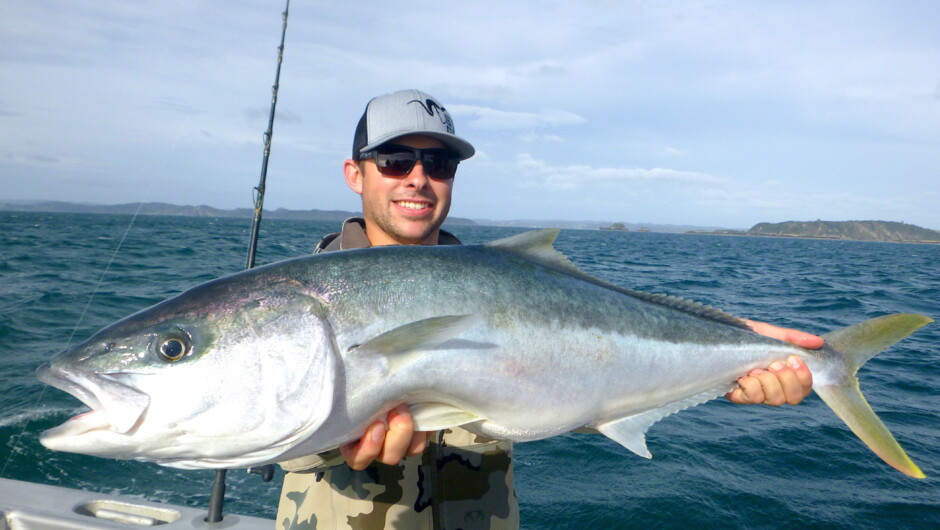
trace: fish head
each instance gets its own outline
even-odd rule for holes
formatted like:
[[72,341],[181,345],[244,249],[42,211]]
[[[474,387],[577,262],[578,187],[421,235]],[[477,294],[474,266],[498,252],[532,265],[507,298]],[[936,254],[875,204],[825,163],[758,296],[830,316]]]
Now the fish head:
[[250,281],[237,275],[200,286],[102,329],[84,343],[64,351],[37,370],[39,380],[72,394],[91,409],[42,434],[39,441],[49,449],[107,457],[148,461],[179,468],[236,468],[270,462],[314,433],[331,413],[338,360],[324,302],[289,280]]

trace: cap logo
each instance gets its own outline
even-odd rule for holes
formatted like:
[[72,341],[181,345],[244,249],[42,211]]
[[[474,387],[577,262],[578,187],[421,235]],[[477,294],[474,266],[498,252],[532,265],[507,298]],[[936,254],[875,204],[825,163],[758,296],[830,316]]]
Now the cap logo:
[[417,99],[409,101],[408,104],[414,103],[418,103],[431,117],[435,117],[435,109],[437,112],[437,116],[445,126],[448,133],[453,134],[455,133],[453,122],[449,114],[444,107],[442,107],[435,101],[429,98],[423,102]]

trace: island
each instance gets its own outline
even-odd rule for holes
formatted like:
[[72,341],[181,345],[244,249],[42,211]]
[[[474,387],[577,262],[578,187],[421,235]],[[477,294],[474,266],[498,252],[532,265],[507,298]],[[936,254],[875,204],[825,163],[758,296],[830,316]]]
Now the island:
[[842,240],[912,243],[940,244],[940,231],[925,228],[901,222],[883,221],[827,221],[817,220],[815,221],[789,221],[777,223],[762,222],[755,225],[747,231],[735,230],[693,231],[687,233],[715,235],[725,235]]

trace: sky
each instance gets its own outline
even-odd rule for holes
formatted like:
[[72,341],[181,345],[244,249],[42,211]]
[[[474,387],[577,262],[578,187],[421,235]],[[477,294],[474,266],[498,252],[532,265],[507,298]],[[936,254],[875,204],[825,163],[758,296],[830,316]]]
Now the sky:
[[[360,199],[343,182],[341,166],[350,153],[354,128],[369,98],[399,89],[418,88],[436,96],[452,114],[458,134],[473,143],[478,153],[459,167],[451,216],[490,220],[551,219],[747,228],[757,223],[796,220],[887,220],[940,229],[940,3],[929,1],[571,1],[379,2],[293,1],[290,8],[264,208],[360,210]],[[6,0],[0,3],[0,200],[59,200],[108,204],[156,201],[223,208],[252,207],[252,188],[258,184],[282,24],[283,0],[69,0]]]

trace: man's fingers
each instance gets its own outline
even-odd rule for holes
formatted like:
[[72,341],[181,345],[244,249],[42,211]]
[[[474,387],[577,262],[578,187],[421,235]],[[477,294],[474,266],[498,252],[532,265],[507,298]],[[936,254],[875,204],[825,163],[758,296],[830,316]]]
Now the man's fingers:
[[808,349],[820,349],[824,344],[824,339],[819,336],[793,329],[787,329],[785,334],[782,340],[789,343]]
[[796,355],[791,355],[787,360],[788,366],[793,370],[797,377],[802,388],[802,396],[804,398],[812,392],[813,378],[811,371],[802,359]]
[[788,328],[783,328],[764,322],[749,320],[744,320],[753,332],[809,349],[818,349],[822,347],[824,343],[824,338],[815,335],[797,330]]
[[785,403],[796,405],[804,398],[803,386],[797,376],[796,372],[790,367],[782,362],[777,361],[771,364],[769,371],[775,375],[782,393],[781,402],[770,403],[768,404],[781,405]]
[[340,447],[340,451],[350,468],[357,470],[363,470],[375,460],[390,465],[397,465],[404,457],[420,454],[426,447],[430,433],[414,431],[414,422],[409,409],[407,405],[402,405],[390,411],[387,416],[387,425],[382,422],[375,422],[367,429],[360,440]]
[[[759,380],[762,393],[764,398],[762,403],[767,405],[780,406],[786,402],[786,397],[779,377],[776,372],[762,370],[756,377]],[[771,369],[783,364],[776,362],[771,365]]]
[[380,462],[391,465],[398,464],[411,448],[415,434],[413,420],[409,408],[403,404],[388,413],[388,431],[385,435],[384,445],[377,458]]
[[420,431],[415,431],[412,440],[412,442],[405,456],[414,456],[422,453],[426,449],[432,433]]
[[760,380],[755,376],[763,370],[754,370],[748,375],[738,379],[738,387],[727,395],[728,399],[737,404],[757,404],[764,402],[764,395],[761,386]]
[[748,375],[738,379],[739,386],[725,395],[729,400],[738,404],[764,404],[778,406],[787,403],[793,405],[800,403],[811,391],[813,380],[810,370],[799,356],[791,355],[785,362],[779,361],[773,362],[767,370],[752,370]]
[[364,470],[382,451],[386,433],[386,428],[383,422],[374,422],[365,432],[360,440],[340,447],[340,451],[350,468],[357,470]]

